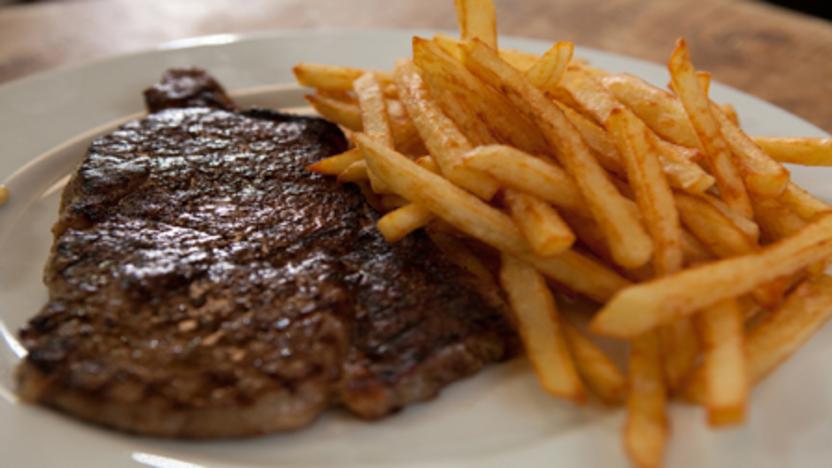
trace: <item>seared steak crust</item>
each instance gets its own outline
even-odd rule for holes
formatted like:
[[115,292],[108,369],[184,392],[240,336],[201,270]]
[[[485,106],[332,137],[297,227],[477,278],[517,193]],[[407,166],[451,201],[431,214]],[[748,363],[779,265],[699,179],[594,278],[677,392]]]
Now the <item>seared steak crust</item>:
[[29,354],[19,372],[21,395],[100,423],[145,434],[192,437],[233,436],[295,428],[308,423],[326,407],[340,403],[362,417],[380,417],[408,403],[433,397],[441,387],[507,355],[511,338],[500,301],[477,287],[469,275],[447,262],[422,232],[388,245],[374,228],[377,216],[357,190],[306,171],[308,164],[347,149],[340,129],[322,120],[259,110],[237,112],[216,81],[197,69],[167,72],[162,83],[145,92],[151,113],[92,143],[86,158],[64,192],[52,252],[44,274],[50,300],[20,333]]

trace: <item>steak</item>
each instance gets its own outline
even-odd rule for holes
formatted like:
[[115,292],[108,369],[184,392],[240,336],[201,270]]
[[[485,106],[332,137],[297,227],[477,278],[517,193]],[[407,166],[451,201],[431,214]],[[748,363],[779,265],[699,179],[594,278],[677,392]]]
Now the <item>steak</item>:
[[309,172],[305,166],[348,148],[340,128],[321,119],[255,109],[238,111],[217,82],[200,69],[167,71],[161,82],[145,92],[149,115],[96,140],[64,191],[44,280],[50,295],[44,308],[19,332],[28,354],[18,370],[19,393],[25,400],[42,403],[93,422],[131,432],[158,436],[202,438],[258,434],[303,427],[328,407],[342,406],[362,418],[379,418],[413,402],[433,398],[441,388],[511,354],[516,345],[500,297],[444,258],[423,232],[416,232],[395,245],[386,243],[374,227],[378,216],[356,189]]

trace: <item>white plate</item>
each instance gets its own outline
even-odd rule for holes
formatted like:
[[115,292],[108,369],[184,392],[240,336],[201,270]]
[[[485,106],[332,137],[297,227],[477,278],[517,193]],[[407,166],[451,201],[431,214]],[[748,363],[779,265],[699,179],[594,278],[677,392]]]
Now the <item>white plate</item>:
[[[142,110],[141,89],[156,81],[164,68],[196,64],[210,70],[231,91],[260,86],[272,86],[243,92],[242,103],[286,107],[303,105],[300,90],[273,85],[292,82],[290,67],[300,61],[347,64],[388,69],[397,57],[408,55],[412,34],[430,35],[428,30],[228,35],[180,41],[160,49],[38,75],[0,87],[0,178],[11,187],[12,199],[0,212],[0,383],[0,465],[12,467],[82,466],[89,467],[151,466],[164,468],[291,466],[493,466],[628,467],[619,439],[624,412],[592,406],[583,409],[549,398],[540,391],[523,360],[497,366],[446,389],[436,401],[415,406],[376,424],[363,423],[340,411],[331,411],[304,431],[247,440],[196,443],[133,437],[91,426],[50,411],[18,403],[13,392],[13,370],[23,352],[15,337],[16,331],[47,299],[40,276],[51,240],[49,229],[55,219],[62,180],[82,156],[92,129]],[[832,453],[832,328],[826,327],[791,361],[754,391],[750,421],[742,428],[717,432],[708,431],[701,410],[677,405],[672,410],[673,431],[667,462],[671,467],[827,467]],[[753,134],[824,136],[823,131],[767,103],[716,83],[712,88],[716,100],[735,104],[745,127]],[[576,53],[604,69],[633,72],[660,85],[668,82],[664,67],[580,47]],[[820,196],[831,198],[830,171],[798,168],[793,171],[796,180]],[[548,46],[540,41],[506,38],[503,45],[540,53]]]

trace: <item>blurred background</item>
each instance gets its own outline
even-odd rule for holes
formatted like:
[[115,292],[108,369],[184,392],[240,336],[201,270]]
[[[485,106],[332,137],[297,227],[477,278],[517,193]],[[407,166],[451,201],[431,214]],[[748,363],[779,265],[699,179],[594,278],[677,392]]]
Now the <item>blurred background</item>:
[[[712,72],[716,79],[758,96],[805,118],[828,131],[832,130],[832,107],[820,97],[832,97],[832,0],[495,0],[500,34],[558,40],[571,40],[580,46],[593,47],[661,63],[665,62],[676,38],[686,36],[698,67]],[[453,0],[0,0],[0,84],[52,68],[157,46],[168,41],[203,35],[283,29],[381,28],[420,28],[452,30],[456,28]]]

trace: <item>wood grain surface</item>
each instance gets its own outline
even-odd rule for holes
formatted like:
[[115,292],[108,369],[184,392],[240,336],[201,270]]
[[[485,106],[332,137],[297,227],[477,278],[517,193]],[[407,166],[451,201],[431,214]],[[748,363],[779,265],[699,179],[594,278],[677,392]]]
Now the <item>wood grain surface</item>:
[[[570,39],[581,45],[617,52],[657,62],[665,62],[677,36],[687,37],[697,66],[712,72],[716,79],[767,100],[809,120],[827,131],[832,131],[832,24],[758,2],[715,0],[496,0],[501,34],[550,39]],[[449,0],[89,0],[35,4],[0,8],[0,83],[61,65],[74,64],[109,55],[148,48],[170,40],[199,35],[276,29],[379,28],[455,28],[453,1]]]

